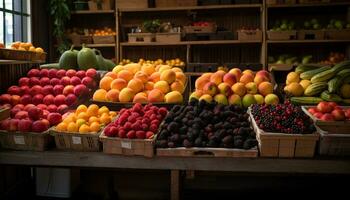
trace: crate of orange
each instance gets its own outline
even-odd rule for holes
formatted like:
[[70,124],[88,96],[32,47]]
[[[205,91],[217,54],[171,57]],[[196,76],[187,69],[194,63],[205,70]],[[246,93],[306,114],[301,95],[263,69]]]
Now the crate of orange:
[[181,104],[187,101],[189,92],[187,85],[188,79],[180,67],[174,67],[168,64],[162,64],[142,63],[131,63],[124,65],[117,65],[112,71],[107,73],[101,80],[99,84],[99,89],[93,94],[93,103],[106,105],[111,108],[130,107],[135,103],[139,103],[144,104],[151,103],[155,105],[170,107],[176,104]]
[[100,107],[95,104],[92,104],[88,106],[83,105],[79,105],[75,111],[67,112],[63,117],[63,121],[56,126],[51,129],[51,134],[54,136],[56,145],[57,148],[62,150],[83,151],[101,151],[101,145],[99,141],[99,136],[104,126],[110,123],[117,114],[116,112],[110,110],[105,106]]

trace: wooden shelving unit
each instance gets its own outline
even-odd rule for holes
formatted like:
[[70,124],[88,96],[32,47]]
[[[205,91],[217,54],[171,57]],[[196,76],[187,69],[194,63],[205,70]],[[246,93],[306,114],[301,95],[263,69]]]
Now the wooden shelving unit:
[[307,7],[317,7],[328,6],[326,7],[333,6],[349,6],[350,4],[350,2],[334,2],[330,3],[317,3],[299,4],[282,4],[268,5],[265,7],[270,8],[290,8]]
[[350,38],[349,40],[328,40],[324,39],[326,40],[267,40],[267,43],[272,43],[285,44],[289,43],[293,44],[300,43],[346,43],[350,42]]
[[73,14],[113,14],[116,12],[113,10],[97,10],[93,11],[89,10],[84,10],[80,11],[74,11],[70,13]]
[[[115,47],[116,46],[115,42],[114,44],[86,44],[87,47]],[[74,47],[81,47],[81,45],[77,45]]]
[[159,46],[176,45],[207,45],[214,44],[212,45],[219,44],[239,44],[256,43],[260,43],[262,42],[258,40],[256,41],[248,41],[230,40],[213,40],[211,41],[183,41],[176,43],[162,43],[156,42],[146,43],[140,42],[136,43],[122,42],[119,44],[122,46]]

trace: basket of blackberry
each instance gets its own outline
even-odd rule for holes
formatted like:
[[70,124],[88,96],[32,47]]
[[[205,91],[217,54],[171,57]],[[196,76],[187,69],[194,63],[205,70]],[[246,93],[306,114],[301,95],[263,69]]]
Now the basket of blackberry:
[[248,111],[252,125],[257,135],[257,139],[259,144],[260,156],[265,157],[313,157],[315,152],[316,144],[319,138],[319,135],[316,131],[311,118],[302,111],[301,107],[294,105],[287,101],[283,104],[271,105],[252,105]]

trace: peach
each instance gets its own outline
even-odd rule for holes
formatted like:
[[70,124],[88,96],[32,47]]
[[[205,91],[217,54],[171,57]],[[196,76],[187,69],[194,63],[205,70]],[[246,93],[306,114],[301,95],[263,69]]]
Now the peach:
[[44,104],[49,105],[54,103],[54,96],[50,94],[48,95],[47,95],[44,97],[43,102]]
[[49,69],[48,74],[48,78],[51,78],[49,79],[54,78],[57,76],[57,72],[58,70],[53,68],[51,69]]
[[173,70],[169,69],[167,70],[163,70],[165,71],[161,72],[160,80],[163,81],[169,82],[167,83],[169,84],[173,83],[176,79],[176,74]]
[[177,91],[181,93],[182,94],[184,92],[185,88],[182,82],[178,81],[176,81],[172,83],[171,86],[170,85],[172,91]]
[[119,101],[122,102],[131,102],[133,100],[135,93],[132,89],[128,88],[125,88],[121,90],[119,94]]
[[110,72],[106,73],[104,77],[112,77],[110,78],[114,79],[118,78],[118,75],[115,73],[113,72]]
[[141,65],[137,63],[131,63],[126,65],[125,64],[124,69],[127,70],[133,74],[137,73],[136,72],[141,70]]
[[251,70],[249,69],[247,69],[243,71],[242,74],[242,75],[246,74],[250,74],[250,75],[254,76],[254,72]]
[[186,81],[186,77],[184,73],[182,72],[176,72],[176,80],[182,82],[183,85],[185,85]]
[[145,73],[141,71],[138,71],[134,76],[134,78],[138,79],[142,81],[142,83],[146,83],[148,80],[148,75]]
[[66,76],[71,77],[75,76],[76,74],[76,70],[72,69],[70,69],[66,71]]
[[273,94],[269,94],[265,96],[265,104],[277,104],[279,103],[279,99],[277,95]]
[[250,94],[256,94],[258,90],[258,89],[257,85],[253,82],[250,82],[245,85],[247,93]]
[[84,77],[81,82],[81,83],[85,85],[89,88],[95,88],[96,86],[96,82],[90,77]]
[[69,94],[66,96],[66,100],[65,101],[68,106],[70,106],[74,104],[75,102],[76,104],[77,98],[74,94]]
[[49,85],[50,83],[50,79],[47,77],[42,77],[40,80],[40,84],[43,88],[45,85]]
[[237,82],[236,76],[230,73],[226,73],[223,78],[223,82],[228,84],[230,87]]
[[115,89],[113,89],[109,90],[106,94],[106,97],[105,97],[107,101],[116,102],[120,101],[119,100],[119,92],[120,94],[119,90]]
[[141,92],[139,93],[138,93],[134,96],[133,101],[135,103],[147,103],[148,101],[147,95],[145,93]]
[[189,100],[195,99],[199,100],[200,98],[203,94],[204,93],[200,90],[197,90],[195,91],[190,95]]
[[77,97],[88,94],[89,93],[89,89],[84,85],[82,84],[80,84],[74,87],[74,93]]
[[223,94],[218,94],[214,96],[214,100],[218,103],[221,104],[228,105],[228,101],[227,97]]
[[[80,78],[80,79],[84,79],[82,78],[86,77],[86,72],[83,70],[79,70],[78,72],[77,70],[76,76]],[[57,77],[60,77],[58,75],[58,71],[57,73]]]
[[168,82],[164,81],[159,81],[154,84],[154,89],[158,89],[164,94],[168,93],[170,90],[170,88]]
[[60,83],[62,85],[67,86],[65,85],[70,85],[70,77],[66,76],[65,76],[61,78]]
[[65,86],[63,90],[63,94],[67,96],[69,94],[74,94],[74,86],[72,85],[68,85],[66,86]]
[[[65,76],[66,74],[66,70],[62,69],[61,69],[57,71],[56,75],[58,79],[59,79]],[[85,70],[84,72],[84,77],[85,75]]]
[[226,96],[230,96],[232,94],[232,90],[230,85],[224,82],[222,84],[221,82],[218,86],[218,90],[219,88],[220,93]]
[[234,94],[236,94],[242,97],[246,94],[246,89],[245,84],[241,83],[235,83],[231,88]]
[[[11,95],[9,94],[2,94],[0,97],[0,104],[10,104],[11,102]],[[32,97],[30,95],[27,96]]]
[[[36,105],[41,104],[43,101],[44,96],[41,94],[36,94],[34,97],[33,95],[32,102],[35,106]],[[12,97],[14,97],[13,95]]]
[[43,88],[43,92],[42,90],[43,95],[46,95],[54,93],[53,92],[53,86],[51,85],[45,85]]
[[269,82],[263,82],[259,84],[258,89],[259,93],[264,96],[268,96],[266,95],[271,94],[273,93],[273,85]]
[[[57,78],[52,78],[50,81],[50,85],[54,86],[60,84],[61,84],[61,80]],[[68,76],[67,78],[69,78]]]
[[259,104],[263,104],[264,102],[264,97],[263,96],[259,94],[255,94],[254,97],[258,105]]
[[[32,97],[30,95],[26,94],[22,96],[21,95],[20,102],[21,104],[26,105],[31,103],[32,101]],[[12,103],[10,102],[12,97],[10,95],[10,101],[7,103]]]
[[177,91],[174,91],[170,92],[164,96],[164,99],[166,103],[179,103],[183,102],[183,97],[181,93]]
[[111,89],[111,83],[113,80],[113,78],[109,77],[103,77],[100,81],[99,86],[100,88],[105,90],[107,91]]
[[157,70],[160,74],[161,73],[166,70],[170,70],[171,68],[171,66],[167,65],[159,65],[159,69]]
[[30,90],[30,95],[33,96],[37,94],[42,94],[43,89],[42,86],[37,85],[33,86]]
[[210,82],[212,82],[216,84],[217,85],[218,85],[223,82],[223,78],[225,74],[225,72],[221,70],[218,71],[211,75],[210,80]]
[[202,76],[198,78],[197,79],[195,82],[195,88],[199,90],[203,90],[203,89],[206,83],[207,84],[210,80],[210,78],[206,77],[205,78],[202,74]]
[[211,82],[209,82],[205,84],[203,88],[203,93],[206,94],[210,94],[208,95],[214,96],[219,91],[218,88],[215,83]]
[[261,75],[257,74],[254,79],[254,84],[255,82],[258,87],[259,85],[259,84],[266,81],[270,81],[269,78],[260,74]]
[[49,73],[49,70],[47,69],[42,69],[41,71],[40,69],[39,76],[42,77],[48,77]]
[[116,89],[120,91],[124,88],[127,87],[127,83],[128,84],[124,79],[118,78],[116,79],[111,82],[111,89]]
[[94,79],[96,77],[97,73],[97,71],[95,69],[91,68],[87,70],[86,71],[86,76],[90,77]]
[[203,100],[209,103],[213,100],[212,96],[207,94],[202,95],[199,99],[199,101],[202,101]]
[[151,76],[155,71],[155,69],[153,65],[149,64],[145,64],[141,67],[141,71],[148,75],[149,76]]
[[106,101],[106,97],[107,91],[103,89],[99,89],[97,90],[96,90],[93,96],[93,100],[96,101]]
[[127,87],[131,89],[136,93],[137,93],[143,90],[144,86],[142,81],[139,79],[135,79],[135,78],[131,80],[128,83]]
[[241,97],[239,95],[235,94],[231,95],[228,99],[229,104],[235,105],[242,106],[242,104]]
[[66,96],[64,95],[58,95],[56,96],[55,96],[54,100],[54,104],[58,106],[62,104],[66,104],[66,100],[65,102]]
[[124,69],[124,66],[120,65],[118,65],[114,67],[112,71],[113,73],[117,74]]
[[29,86],[30,84],[30,79],[26,77],[23,77],[19,79],[19,86]]
[[124,79],[127,83],[128,82],[133,78],[133,74],[129,71],[127,70],[121,70],[118,74],[118,78]]
[[265,76],[266,78],[270,80],[270,73],[268,71],[264,70],[261,70],[257,72],[256,75],[257,76]]
[[254,95],[250,94],[247,94],[243,97],[242,102],[243,106],[246,108],[248,108],[250,105],[255,104],[257,103],[255,99]]
[[37,69],[31,69],[27,74],[28,77],[39,77],[40,75],[40,71]]
[[251,74],[245,73],[247,74],[243,74],[240,79],[240,82],[246,84],[250,82],[253,82],[254,80],[254,76]]
[[180,68],[178,67],[174,67],[171,69],[175,72],[182,72],[184,71]]
[[147,90],[152,90],[154,87],[154,83],[149,81],[144,84],[144,89]]
[[151,75],[149,78],[149,81],[151,81],[155,83],[159,81],[160,81],[160,73],[159,72],[155,72],[152,74]]
[[158,89],[154,89],[150,91],[148,95],[148,101],[152,103],[153,102],[163,102],[164,100],[164,95],[162,91]]
[[237,81],[240,80],[242,73],[240,69],[238,68],[234,68],[230,70],[229,73],[234,75],[235,76]]
[[210,78],[214,73],[210,72],[208,72],[201,75],[201,77],[205,78],[203,79],[208,79],[209,82]]

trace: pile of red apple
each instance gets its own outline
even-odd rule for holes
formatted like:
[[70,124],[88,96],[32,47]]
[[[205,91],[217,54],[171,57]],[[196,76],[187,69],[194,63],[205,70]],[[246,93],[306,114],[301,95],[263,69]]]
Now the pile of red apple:
[[8,89],[7,94],[0,95],[0,105],[11,108],[10,114],[10,118],[1,122],[0,127],[3,130],[28,132],[26,131],[41,132],[47,130],[51,125],[56,125],[62,121],[62,115],[68,108],[70,106],[76,103],[79,97],[89,94],[90,90],[96,86],[95,78],[97,74],[96,69],[90,69],[86,71],[81,70],[77,71],[72,69],[68,70],[60,69],[61,70],[53,69],[31,69],[25,77],[19,78],[19,86],[12,86]]
[[321,102],[315,107],[309,108],[308,111],[310,113],[315,117],[323,121],[339,121],[350,120],[350,108],[346,109],[344,109],[340,107],[334,102]]
[[154,135],[158,130],[160,124],[167,114],[167,109],[163,107],[159,108],[150,104],[148,104],[143,107],[140,103],[136,103],[132,108],[127,109],[123,108],[119,113],[119,118],[113,123],[107,126],[104,130],[104,134],[109,137],[114,137],[134,139],[150,139],[154,137]]

